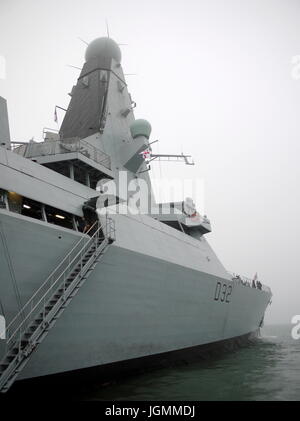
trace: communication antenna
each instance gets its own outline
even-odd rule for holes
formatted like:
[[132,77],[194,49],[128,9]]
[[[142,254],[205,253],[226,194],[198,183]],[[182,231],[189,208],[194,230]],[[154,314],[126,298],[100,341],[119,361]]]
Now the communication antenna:
[[84,44],[88,45],[90,44],[81,38],[79,36],[78,39],[84,43]]
[[73,65],[69,65],[69,64],[66,66],[77,69],[81,71],[83,69],[81,68]]
[[106,23],[107,37],[110,38],[109,27],[107,19],[105,21]]

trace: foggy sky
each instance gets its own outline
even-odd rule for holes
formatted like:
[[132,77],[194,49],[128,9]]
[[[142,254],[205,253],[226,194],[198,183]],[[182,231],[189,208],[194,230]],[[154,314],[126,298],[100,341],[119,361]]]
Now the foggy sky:
[[[160,139],[153,152],[160,153],[191,153],[197,165],[190,167],[178,163],[153,165],[153,177],[201,178],[205,180],[205,209],[199,209],[200,213],[206,213],[212,221],[213,232],[206,237],[227,269],[251,277],[257,272],[260,280],[271,287],[274,295],[272,306],[268,309],[266,323],[289,323],[293,315],[300,314],[300,271],[299,240],[300,232],[299,139],[300,79],[292,77],[292,57],[300,55],[300,5],[298,0],[166,0],[162,1],[152,0],[79,0],[0,0],[0,55],[6,60],[6,80],[0,80],[0,95],[7,98],[12,139],[20,141],[41,140],[43,127],[59,128],[53,120],[54,106],[68,107],[69,99],[68,95],[80,72],[66,65],[83,66],[85,45],[78,37],[88,42],[97,37],[106,35],[105,18],[109,24],[110,36],[119,43],[129,44],[121,47],[123,56],[122,65],[125,72],[138,74],[126,77],[130,92],[137,105],[135,117],[149,119],[153,128],[151,140]],[[59,111],[59,123],[63,116]]]

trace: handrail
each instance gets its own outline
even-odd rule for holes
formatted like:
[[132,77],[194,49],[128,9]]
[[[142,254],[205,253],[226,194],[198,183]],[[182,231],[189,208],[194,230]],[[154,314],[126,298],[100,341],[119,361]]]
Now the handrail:
[[[55,271],[52,273],[38,290],[29,300],[18,314],[19,316],[30,303],[31,308],[26,315],[17,326],[14,326],[18,319],[17,317],[11,322],[6,330],[7,335],[6,348],[6,352],[0,367],[0,392],[4,392],[8,390],[28,360],[30,355],[36,347],[45,337],[55,321],[88,277],[90,271],[94,269],[98,262],[100,257],[105,251],[110,243],[115,239],[115,231],[114,220],[106,216],[106,225],[105,230],[101,230],[105,226],[98,220],[91,229],[96,229],[90,238],[76,254],[72,259],[72,253],[82,242],[84,237],[77,243],[59,265],[56,270],[61,267],[63,261],[68,262],[67,267],[63,267],[61,273],[54,279]],[[42,289],[45,285],[48,287],[44,292]],[[50,281],[50,285],[46,284]]]
[[[241,279],[240,280],[248,283],[250,287],[252,287],[252,283],[253,279],[247,278],[249,277],[239,275],[233,272],[227,271],[233,281],[236,281],[237,279]],[[261,283],[262,286],[261,289],[263,291],[271,293],[271,289],[270,287],[266,285]]]
[[[49,296],[49,292],[54,293],[53,291],[54,287],[59,286],[58,283],[65,273],[67,271],[78,255],[82,254],[82,249],[75,257],[65,271],[61,273],[61,275],[53,282],[35,305],[21,322],[12,333],[11,335],[7,334],[7,345],[9,345],[13,338],[17,336],[18,333],[20,338],[21,338],[23,333],[22,330],[23,326],[24,326],[31,315],[36,312],[38,308],[41,303],[44,303],[44,308],[46,304],[46,298],[48,294]],[[95,237],[98,233],[100,228],[99,228],[90,240],[84,247],[88,246],[87,245],[91,246],[92,243]],[[33,296],[30,300],[31,304],[33,301]],[[66,278],[64,278],[65,282]]]
[[[82,152],[81,151],[80,145],[82,145],[86,148],[92,151],[94,156],[94,161],[107,167],[108,165],[110,168],[110,157],[102,151],[94,146],[83,140],[79,140],[78,142],[79,148],[80,148],[78,152]],[[108,164],[106,166],[105,164],[108,160]],[[101,160],[100,156],[104,156],[103,157]]]
[[[101,227],[100,226],[96,232],[83,247],[75,256],[67,265],[65,269],[59,274],[57,274],[57,278],[53,281],[54,275],[57,270],[62,265],[62,261],[59,265],[46,280],[34,294],[27,302],[19,312],[12,322],[8,325],[6,330],[7,346],[15,336],[17,332],[21,329],[32,314],[36,310],[38,306],[48,293],[57,283],[65,274],[69,269],[76,258],[80,255],[87,245],[90,246],[93,241],[95,236],[98,232]],[[14,325],[18,319],[22,318],[20,322],[14,330]],[[27,315],[25,315],[25,309],[28,309],[29,306],[30,308]],[[70,255],[70,252],[63,261],[65,262]],[[43,294],[39,300],[38,296],[39,294]],[[38,300],[36,304],[33,303],[36,298]],[[45,292],[42,291],[46,286],[47,288]],[[78,246],[80,242],[78,242],[77,245]],[[10,330],[12,332],[10,335]],[[72,250],[74,251],[74,247]]]
[[62,153],[71,153],[73,152],[80,153],[85,156],[86,156],[97,163],[102,165],[111,170],[111,161],[110,156],[98,148],[91,144],[86,141],[79,138],[71,138],[69,139],[63,139],[32,143],[28,143],[27,146],[29,145],[28,153],[26,157],[33,158],[41,156],[56,155]]
[[[75,245],[67,254],[64,258],[59,264],[50,274],[38,289],[30,299],[22,308],[17,314],[11,321],[7,327],[7,331],[16,320],[19,316],[21,312],[25,310],[29,304],[30,301],[35,298],[35,297],[39,292],[46,284],[55,273],[62,265],[71,254],[79,245],[84,239],[87,239],[87,236],[83,236],[79,240]],[[88,234],[95,226],[98,222],[97,220],[93,225],[87,232],[86,234]]]
[[[6,344],[8,347],[13,339],[19,334],[20,341],[25,331],[21,330],[30,317],[38,308],[41,303],[44,302],[43,311],[45,310],[46,302],[46,298],[50,291],[54,295],[54,289],[58,284],[60,280],[63,280],[64,288],[67,277],[66,274],[68,271],[68,277],[72,271],[72,266],[79,256],[82,258],[77,262],[81,264],[82,269],[82,261],[84,256],[91,247],[94,241],[99,238],[98,234],[102,228],[101,224],[97,220],[94,225],[90,228],[89,232],[98,225],[97,229],[90,239],[83,245],[71,260],[71,255],[86,237],[82,237],[60,263],[56,268],[47,278],[39,288],[23,307],[9,324],[6,329],[6,334],[7,340]],[[104,240],[105,244],[108,244],[109,239],[113,238],[111,235],[114,231],[111,218],[106,218],[106,234]],[[58,274],[58,269],[62,267],[65,262],[68,262],[65,268]],[[19,324],[15,327],[14,326],[18,320]],[[25,316],[25,310],[29,313]],[[57,272],[57,275],[54,280],[54,276]],[[38,301],[34,304],[35,298]],[[40,294],[42,298],[38,298]],[[50,294],[49,299],[52,298]]]

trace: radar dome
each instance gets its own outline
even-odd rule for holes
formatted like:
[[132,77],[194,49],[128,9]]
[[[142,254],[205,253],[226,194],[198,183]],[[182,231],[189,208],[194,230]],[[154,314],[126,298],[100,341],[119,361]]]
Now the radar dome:
[[151,125],[150,124],[147,120],[142,119],[138,119],[133,122],[130,127],[131,134],[133,138],[133,139],[139,136],[144,136],[148,139],[149,139],[152,129]]
[[96,39],[89,44],[86,50],[85,57],[86,61],[87,61],[93,58],[104,57],[109,58],[113,58],[117,63],[121,63],[121,51],[117,43],[110,38],[105,37],[101,37]]

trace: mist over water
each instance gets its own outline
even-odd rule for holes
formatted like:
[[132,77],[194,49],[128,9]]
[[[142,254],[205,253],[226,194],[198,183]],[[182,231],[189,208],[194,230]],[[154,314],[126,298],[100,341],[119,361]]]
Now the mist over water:
[[96,384],[90,385],[79,398],[86,400],[115,400],[119,401],[126,400],[147,400],[162,401],[166,400],[223,401],[259,401],[300,400],[300,340],[296,341],[291,336],[291,325],[274,325],[265,327],[261,333],[261,337],[258,342],[244,348],[231,352],[225,353],[219,357],[183,366],[164,369],[133,377],[116,384],[104,387]]
[[[300,28],[299,23],[300,3],[295,0],[246,0],[242,2],[235,0],[175,0],[157,1],[85,0],[54,0],[50,2],[0,0],[0,95],[7,98],[12,141],[41,141],[43,127],[58,129],[64,114],[60,112],[57,125],[52,119],[55,104],[67,109],[70,98],[68,94],[78,77],[78,71],[68,65],[82,67],[86,45],[77,39],[91,40],[106,35],[105,18],[109,20],[111,36],[122,45],[122,63],[132,97],[137,104],[136,118],[147,118],[153,127],[152,140],[160,139],[153,146],[153,152],[164,154],[185,152],[192,155],[196,163],[194,167],[152,163],[151,179],[204,180],[203,203],[196,202],[198,212],[209,216],[213,231],[206,237],[226,269],[251,277],[257,272],[261,282],[270,286],[273,292],[273,305],[266,310],[266,323],[288,323],[294,315],[300,314],[299,287],[300,212],[299,119],[300,95]],[[291,338],[291,325],[274,325],[265,327],[257,344],[198,363],[155,371],[104,387],[100,382],[87,385],[73,395],[78,399],[93,400],[300,400],[300,342]],[[176,200],[185,200],[180,188]],[[160,200],[168,201],[165,194]]]

